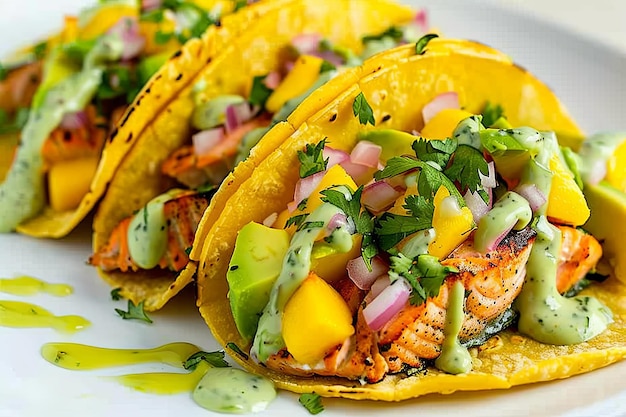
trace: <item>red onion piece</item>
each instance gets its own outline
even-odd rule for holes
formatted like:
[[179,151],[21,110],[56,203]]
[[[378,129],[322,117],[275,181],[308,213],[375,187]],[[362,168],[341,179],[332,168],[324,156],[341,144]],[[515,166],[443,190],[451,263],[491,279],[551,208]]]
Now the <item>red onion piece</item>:
[[478,223],[481,218],[489,211],[489,206],[484,201],[480,195],[477,191],[472,192],[468,189],[464,196],[464,199],[473,216],[474,222]]
[[404,194],[395,189],[385,181],[376,181],[364,187],[361,200],[363,205],[375,212],[379,212],[393,205],[398,198]]
[[253,113],[251,107],[247,102],[239,103],[238,104],[228,105],[225,110],[225,121],[224,126],[228,134],[233,131],[239,127],[244,123],[248,121],[253,117]]
[[363,310],[363,314],[367,324],[373,331],[378,331],[390,320],[405,306],[409,299],[411,289],[408,283],[402,277],[386,288],[369,304]]
[[356,286],[362,290],[369,290],[378,277],[387,273],[389,267],[381,258],[377,256],[371,259],[371,264],[372,270],[369,271],[364,261],[362,256],[347,262],[347,271],[349,278],[353,281]]
[[274,225],[274,224],[278,218],[278,214],[276,211],[265,218],[262,223],[265,226],[270,227]]
[[377,168],[379,163],[380,157],[382,151],[382,147],[366,140],[363,140],[358,142],[351,152],[350,155],[350,160],[354,163],[363,165],[374,168]]
[[141,0],[141,8],[143,12],[147,12],[161,7],[162,3],[162,0]]
[[513,190],[527,200],[533,212],[535,212],[547,202],[546,195],[534,184],[521,184]]
[[328,159],[327,169],[328,169],[335,165],[343,162],[349,160],[350,156],[347,152],[329,147],[330,146],[325,146],[323,150],[323,157],[325,160]]
[[60,124],[61,128],[70,130],[74,129],[78,129],[86,126],[88,122],[88,117],[85,111],[82,110],[77,112],[69,113],[64,114]]
[[265,86],[271,89],[275,89],[279,86],[281,81],[282,81],[280,73],[277,71],[272,71],[265,77],[264,82]]
[[326,237],[336,230],[340,228],[344,228],[348,233],[353,234],[355,233],[356,229],[354,222],[348,219],[346,215],[342,213],[337,213],[331,217],[326,228]]
[[365,303],[370,303],[374,299],[386,288],[391,285],[391,281],[388,274],[383,274],[375,280],[365,298]]
[[493,161],[492,161],[488,163],[488,175],[486,176],[482,174],[483,173],[479,171],[479,176],[481,181],[481,185],[485,188],[494,188],[497,186],[496,177],[495,165]]
[[192,135],[192,140],[194,152],[197,156],[201,156],[206,154],[221,141],[224,137],[224,130],[220,127],[214,129],[204,130]]
[[340,163],[341,167],[352,177],[357,185],[365,184],[370,181],[376,169],[365,165],[359,164],[352,162],[349,159]]
[[513,223],[504,230],[502,232],[500,235],[496,236],[494,240],[490,242],[487,242],[487,246],[486,247],[487,251],[491,251],[495,249],[496,249],[499,244],[508,234],[513,228],[514,227],[516,222],[514,221]]
[[300,54],[306,54],[310,55],[315,53],[319,51],[319,46],[322,39],[321,34],[302,34],[297,36],[292,39],[291,44],[294,49]]
[[322,171],[301,179],[296,183],[294,195],[294,202],[297,206],[301,201],[310,196],[320,183],[326,172],[327,171]]
[[125,16],[123,17],[107,31],[107,34],[112,34],[117,35],[122,39],[123,47],[121,58],[123,60],[129,60],[139,55],[143,49],[146,42],[145,38],[141,35],[139,25],[137,18]]
[[424,33],[428,32],[429,28],[428,23],[428,16],[426,10],[422,9],[420,9],[417,13],[414,18],[414,22],[418,27],[422,33]]
[[429,122],[434,116],[442,110],[447,109],[456,109],[460,108],[458,93],[454,92],[450,91],[450,92],[441,93],[423,107],[422,112],[423,119],[425,124]]

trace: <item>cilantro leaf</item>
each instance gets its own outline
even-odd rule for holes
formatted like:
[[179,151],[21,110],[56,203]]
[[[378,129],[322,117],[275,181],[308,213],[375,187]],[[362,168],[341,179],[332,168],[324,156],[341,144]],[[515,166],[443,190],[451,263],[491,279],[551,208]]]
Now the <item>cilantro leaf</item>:
[[400,252],[398,255],[389,257],[391,262],[389,275],[393,279],[397,279],[401,277],[407,280],[413,289],[410,298],[411,305],[419,305],[426,301],[429,297],[436,297],[445,279],[449,274],[459,272],[455,267],[443,266],[439,261],[437,257],[426,254],[422,254],[413,259],[407,257]]
[[336,66],[330,62],[326,60],[324,60],[321,65],[320,70],[320,74],[328,71],[332,71],[336,70]]
[[421,230],[427,229],[432,227],[432,216],[429,218],[419,218],[412,216],[406,216],[389,213],[384,213],[376,224],[375,233],[376,239],[380,248],[385,251],[389,251],[401,241],[405,238]]
[[140,21],[158,23],[163,22],[164,18],[164,10],[161,8],[157,9],[142,13],[140,17]]
[[417,55],[421,55],[425,53],[425,49],[428,43],[433,39],[438,37],[438,35],[436,34],[427,34],[423,36],[416,42],[415,48],[416,52]]
[[407,156],[397,156],[389,159],[386,165],[383,170],[376,172],[374,176],[376,180],[393,177],[404,173],[421,167],[422,165],[420,162],[411,157]]
[[482,187],[479,172],[486,176],[489,172],[488,164],[480,151],[469,145],[460,145],[455,153],[450,166],[444,171],[447,177],[454,181],[459,181],[462,190],[469,189],[472,193]]
[[287,228],[293,225],[294,225],[299,229],[302,224],[306,218],[308,214],[302,214],[294,216],[293,216],[288,219],[285,224],[285,228]]
[[249,357],[238,345],[233,342],[228,342],[226,345],[226,347],[232,350],[244,359],[244,360],[248,360],[250,358]]
[[412,147],[418,159],[422,161],[431,161],[436,163],[441,167],[445,167],[447,164],[451,156],[457,148],[458,142],[452,139],[438,140],[427,140],[420,138],[414,142],[413,141]]
[[299,400],[300,404],[305,408],[306,408],[309,413],[315,415],[320,413],[324,411],[324,407],[321,401],[321,395],[314,393],[304,393],[300,395]]
[[324,222],[322,221],[316,221],[312,222],[304,222],[299,225],[296,231],[300,231],[309,229],[320,228],[324,227]]
[[184,369],[194,371],[200,362],[204,361],[208,362],[212,366],[221,368],[226,367],[230,367],[230,364],[224,360],[225,355],[224,351],[219,351],[209,352],[199,351],[190,356],[183,364]]
[[375,121],[372,108],[367,101],[362,91],[361,93],[358,94],[353,103],[353,112],[354,116],[359,118],[360,124],[367,125],[368,123],[375,127]]
[[157,30],[154,35],[154,42],[159,45],[161,45],[165,44],[175,37],[175,33],[173,32],[164,32],[160,30]]
[[190,256],[191,253],[193,249],[193,247],[191,246],[188,247],[184,249],[186,250],[184,250],[186,255],[189,256]]
[[364,186],[360,186],[351,196],[349,200],[344,193],[339,190],[330,188],[322,191],[322,201],[329,203],[339,208],[345,213],[347,217],[352,219],[355,224],[356,231],[362,235],[361,252],[364,261],[369,271],[371,271],[371,259],[379,252],[375,244],[373,235],[374,227],[374,217],[366,210],[361,210],[361,196]]
[[0,81],[1,81],[5,80],[9,73],[9,71],[5,66],[4,67],[0,61]]
[[412,215],[419,218],[428,219],[432,222],[432,219],[434,211],[434,205],[432,201],[427,199],[423,196],[419,195],[411,195],[406,197],[403,207]]
[[329,158],[324,159],[323,155],[323,151],[325,144],[325,139],[315,145],[307,144],[304,151],[298,151],[298,158],[301,164],[299,172],[300,177],[304,178],[325,170],[328,164]]
[[144,321],[150,323],[154,322],[149,318],[144,310],[144,301],[141,301],[137,306],[130,300],[128,300],[128,311],[124,311],[116,308],[115,311],[125,320],[135,319]]
[[250,93],[248,101],[253,105],[257,105],[264,108],[265,105],[269,97],[272,93],[273,89],[269,88],[264,82],[268,75],[263,75],[261,76],[254,76],[252,86]]
[[404,36],[403,30],[397,27],[393,26],[383,32],[379,34],[375,35],[367,35],[362,38],[362,43],[364,44],[371,41],[376,41],[381,40],[386,37],[392,38],[397,41],[402,40]]
[[37,44],[33,47],[33,52],[36,58],[36,59],[40,60],[40,59],[44,58],[46,52],[48,47],[48,42],[44,41]]
[[482,122],[485,127],[490,127],[494,125],[497,120],[504,116],[504,110],[502,106],[498,104],[494,104],[488,101],[485,106],[482,113],[483,118]]
[[117,301],[122,299],[123,298],[121,294],[120,293],[122,289],[122,288],[119,288],[119,287],[112,290],[111,290],[110,294],[113,301]]

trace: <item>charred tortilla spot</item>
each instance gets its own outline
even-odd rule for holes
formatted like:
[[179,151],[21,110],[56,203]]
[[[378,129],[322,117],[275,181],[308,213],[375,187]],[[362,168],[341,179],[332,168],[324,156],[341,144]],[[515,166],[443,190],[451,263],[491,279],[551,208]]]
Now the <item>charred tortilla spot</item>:
[[180,81],[182,79],[183,75],[182,73],[179,73],[177,77],[176,76],[175,81]]
[[337,113],[335,113],[330,117],[329,121],[332,122],[334,122],[337,118],[338,114],[337,116]]
[[391,119],[391,115],[389,114],[387,114],[382,117],[381,122],[385,122]]
[[128,120],[130,116],[134,111],[135,109],[134,107],[130,107],[130,108],[125,115],[120,125],[120,127],[123,127],[126,123]]
[[182,55],[182,50],[179,50],[175,52],[170,59],[174,59]]
[[133,136],[133,132],[130,132],[125,142],[128,143],[132,140]]
[[156,76],[155,80],[158,80],[162,78],[162,74],[160,73]]
[[112,142],[117,135],[119,131],[117,127],[115,127],[111,134],[109,138],[109,142]]

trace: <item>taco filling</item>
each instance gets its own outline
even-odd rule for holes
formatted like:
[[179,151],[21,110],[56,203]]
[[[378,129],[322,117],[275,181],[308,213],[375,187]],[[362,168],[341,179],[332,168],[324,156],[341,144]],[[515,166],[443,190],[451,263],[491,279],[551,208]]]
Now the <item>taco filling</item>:
[[[219,185],[236,164],[247,158],[251,150],[275,123],[286,120],[304,99],[347,68],[359,65],[369,56],[384,49],[409,42],[424,29],[423,14],[418,14],[414,21],[402,27],[392,27],[377,35],[368,35],[363,38],[363,53],[358,55],[347,48],[335,46],[318,34],[297,35],[283,53],[285,57],[278,69],[267,74],[253,77],[249,93],[245,95],[224,94],[206,101],[202,101],[202,93],[206,83],[202,82],[195,86],[193,94],[196,104],[191,117],[191,135],[189,143],[174,151],[161,165],[161,172],[165,177],[174,180],[176,185],[193,190],[211,189]],[[171,256],[165,239],[172,240],[172,236],[157,232],[139,237],[127,226],[132,217],[127,217],[115,228],[106,245],[100,246],[89,262],[105,271],[118,269],[122,271],[137,270],[140,265],[137,260],[146,249],[159,250],[152,257],[160,260],[140,267],[146,269],[161,267],[177,272],[183,268],[188,260],[193,240],[187,242],[186,253],[176,249],[180,262],[175,265],[164,260]],[[158,231],[161,219],[165,218],[166,223],[178,221],[162,211],[168,205],[161,205],[159,209],[147,210],[156,201],[167,201],[173,197],[169,190],[153,200],[135,214],[134,218],[145,216],[148,229]],[[200,206],[188,205],[195,212],[184,217],[195,220],[186,225],[192,230],[196,230],[201,215]],[[155,240],[139,249],[130,242],[138,239]],[[117,248],[128,247],[128,253],[118,257]],[[127,244],[119,246],[120,238],[129,240]],[[209,204],[205,200],[204,209]]]
[[[404,132],[392,129],[363,131],[350,154],[333,147],[333,138],[323,138],[299,151],[300,173],[292,202],[281,212],[272,214],[262,223],[249,223],[239,232],[227,274],[231,312],[242,339],[251,343],[251,358],[281,374],[336,376],[376,384],[387,375],[401,373],[412,375],[433,366],[448,374],[471,373],[474,360],[468,349],[483,344],[509,327],[545,345],[576,345],[602,334],[612,321],[612,313],[601,301],[591,296],[576,295],[589,281],[603,250],[595,238],[579,228],[589,218],[589,208],[554,134],[527,127],[512,127],[494,106],[483,115],[472,115],[457,108],[448,108],[451,96],[441,95],[423,109],[424,126],[421,132]],[[363,124],[368,123],[368,103],[361,94],[352,108]]]
[[[4,168],[0,172],[4,180],[0,185],[0,232],[10,232],[47,210],[51,217],[58,215],[62,224],[67,220],[64,215],[78,208],[90,188],[107,137],[137,94],[150,78],[185,41],[200,35],[210,26],[217,22],[221,14],[232,11],[234,2],[203,2],[212,10],[205,10],[193,1],[159,2],[105,2],[83,11],[77,16],[66,16],[64,31],[0,66],[0,122],[4,122],[0,129],[14,135],[10,138],[0,137]],[[36,235],[49,233],[35,226],[20,229]],[[17,135],[22,146],[16,147]]]

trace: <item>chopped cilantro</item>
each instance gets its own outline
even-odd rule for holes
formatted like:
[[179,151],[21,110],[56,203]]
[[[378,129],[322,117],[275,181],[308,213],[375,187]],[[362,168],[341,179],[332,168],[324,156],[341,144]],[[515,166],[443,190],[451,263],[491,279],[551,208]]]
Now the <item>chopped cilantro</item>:
[[298,215],[291,217],[286,221],[285,228],[287,228],[293,225],[294,225],[299,229],[301,225],[304,221],[307,216],[307,214],[300,214],[302,215]]
[[185,252],[188,257],[191,253],[193,249],[193,248],[194,247],[190,246],[186,248],[185,251]]
[[300,404],[311,414],[315,415],[320,413],[324,411],[324,407],[321,401],[321,395],[314,393],[304,393],[300,395],[299,400]]
[[134,75],[129,68],[122,66],[114,66],[104,71],[102,77],[102,82],[97,91],[97,97],[100,99],[109,99],[121,96],[126,94],[134,88],[136,83],[134,79]]
[[324,60],[321,65],[320,70],[320,74],[328,71],[332,71],[336,70],[336,66],[330,62],[326,60]]
[[130,300],[128,300],[128,311],[124,311],[116,308],[115,310],[122,318],[126,320],[135,319],[144,321],[150,323],[154,322],[149,318],[144,310],[144,301],[141,301],[137,306]]
[[434,211],[434,205],[431,200],[427,200],[424,196],[418,195],[411,195],[406,197],[405,202],[403,206],[412,216],[423,219],[429,219],[432,223],[432,219]]
[[458,143],[457,141],[452,139],[438,140],[428,140],[420,138],[414,142],[413,141],[412,147],[418,159],[424,161],[431,161],[436,163],[441,167],[445,167],[450,159],[451,155],[456,151]]
[[413,289],[410,299],[411,304],[416,305],[420,305],[427,299],[438,295],[441,286],[446,278],[449,274],[458,272],[458,269],[448,266],[443,266],[439,261],[437,257],[426,254],[419,255],[412,260],[401,253],[399,254],[390,258],[391,264],[389,275],[394,279],[401,277],[405,278],[411,285]]
[[489,171],[488,164],[480,151],[469,145],[459,145],[453,157],[450,166],[443,171],[450,180],[459,182],[463,191],[468,189],[472,192],[478,191],[482,187],[480,173],[487,177]]
[[181,2],[175,8],[176,10],[177,20],[185,23],[185,27],[181,31],[176,33],[176,35],[180,43],[184,43],[190,39],[201,37],[208,27],[214,25],[215,22],[204,9],[193,3],[189,2]]
[[482,113],[482,117],[483,117],[482,121],[483,125],[487,127],[491,127],[495,124],[497,120],[504,116],[504,110],[502,106],[498,104],[494,104],[488,101],[485,106]]
[[322,221],[317,221],[313,222],[303,222],[298,226],[297,231],[307,230],[309,229],[320,228],[324,227],[324,222]]
[[414,233],[432,227],[432,216],[419,218],[412,216],[406,216],[389,213],[384,213],[376,223],[375,234],[379,246],[383,251],[388,251],[405,238]]
[[219,351],[209,352],[199,351],[190,356],[183,364],[184,369],[194,371],[200,362],[204,361],[208,362],[212,366],[221,368],[230,366],[230,364],[224,360],[225,355],[223,351]]
[[122,299],[123,298],[121,294],[120,295],[122,288],[119,288],[119,287],[112,290],[111,290],[110,294],[113,301],[117,301]]
[[248,5],[248,0],[235,0],[234,10],[235,12],[243,8]]
[[299,174],[302,179],[322,171],[326,170],[329,158],[324,159],[323,155],[323,151],[325,144],[325,139],[315,145],[307,144],[304,151],[298,151],[298,158],[301,164],[299,171]]
[[265,104],[272,93],[274,89],[268,88],[264,81],[268,75],[254,76],[251,90],[250,95],[248,101],[253,105],[257,105],[264,108]]
[[425,53],[425,49],[428,43],[433,39],[438,37],[438,35],[436,34],[427,34],[423,36],[416,42],[415,48],[416,52],[417,55],[421,55]]
[[140,17],[140,21],[148,22],[159,23],[163,22],[164,18],[164,11],[161,7],[157,9],[153,10],[143,13]]
[[0,63],[0,81],[3,81],[8,76],[9,70],[3,66],[1,62]]
[[308,200],[308,198],[304,198],[303,200],[298,203],[297,209],[301,211],[303,211],[306,207]]
[[228,342],[226,345],[226,347],[232,350],[244,359],[244,360],[248,360],[250,358],[249,357],[238,345],[233,342]]
[[362,91],[361,93],[358,94],[353,103],[353,112],[354,116],[359,118],[360,124],[367,125],[368,123],[373,126],[375,125],[375,121],[372,108],[367,101]]
[[48,47],[48,45],[46,41],[44,41],[37,44],[33,47],[33,52],[36,58],[36,59],[40,59],[44,58],[46,52]]
[[393,26],[383,32],[379,34],[375,35],[367,35],[362,38],[362,43],[364,44],[371,41],[376,41],[381,40],[386,37],[392,38],[397,41],[402,40],[404,36],[403,30],[397,27]]
[[[341,190],[330,188],[321,192],[322,196],[322,201],[329,203],[339,208],[345,213],[347,217],[353,220],[357,232],[362,235],[361,252],[364,261],[369,271],[371,271],[371,259],[379,252],[374,242],[373,234],[374,228],[374,218],[370,213],[365,210],[361,210],[361,194],[364,186],[360,186],[353,194],[352,192],[349,200]],[[348,187],[343,188],[350,192]]]

